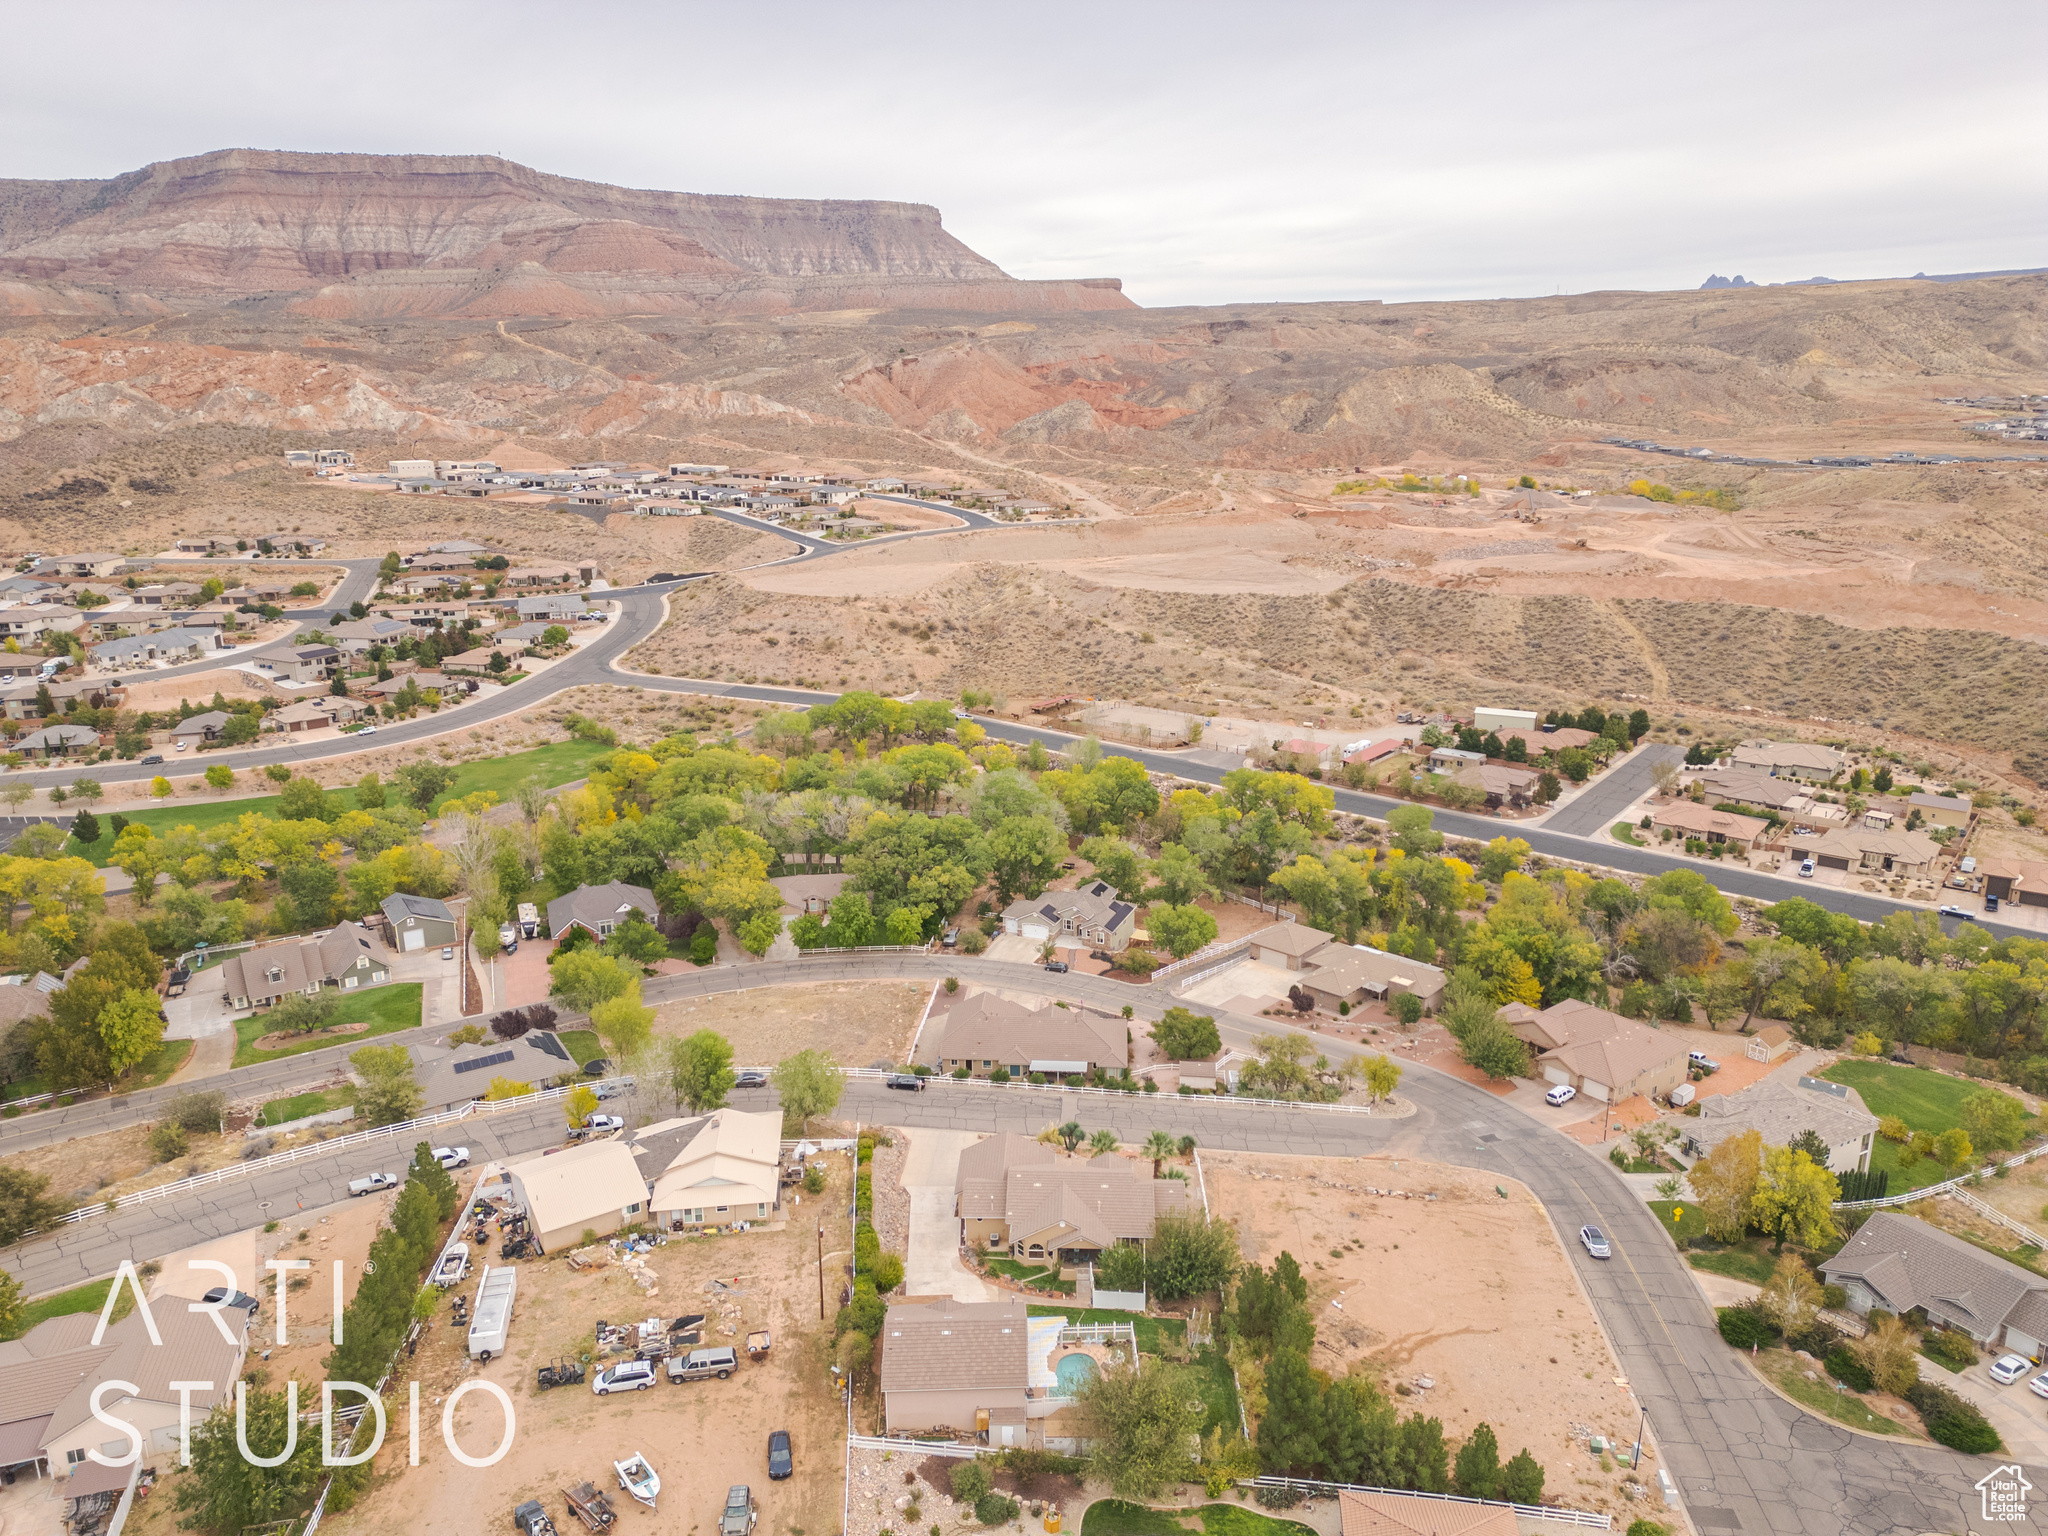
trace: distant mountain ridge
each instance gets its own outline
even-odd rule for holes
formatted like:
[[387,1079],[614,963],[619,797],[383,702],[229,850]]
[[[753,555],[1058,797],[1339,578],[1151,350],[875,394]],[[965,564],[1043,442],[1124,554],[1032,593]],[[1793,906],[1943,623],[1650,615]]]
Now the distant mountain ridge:
[[1700,286],[1700,290],[1736,289],[1769,286],[1805,286],[1834,285],[1848,281],[1876,281],[1911,280],[1950,283],[1992,278],[2048,274],[2048,267],[2025,269],[2008,269],[1962,273],[1942,274],[1914,273],[1910,279],[1838,279],[1822,276],[1771,284],[1757,284],[1738,274],[1730,278],[1713,273]]
[[456,314],[490,317],[715,312],[758,314],[862,307],[1003,310],[1129,309],[1117,279],[1021,282],[946,232],[936,207],[902,202],[776,199],[638,190],[558,177],[491,156],[376,156],[235,149],[154,164],[104,181],[0,181],[0,313],[115,312],[257,303],[330,319]]

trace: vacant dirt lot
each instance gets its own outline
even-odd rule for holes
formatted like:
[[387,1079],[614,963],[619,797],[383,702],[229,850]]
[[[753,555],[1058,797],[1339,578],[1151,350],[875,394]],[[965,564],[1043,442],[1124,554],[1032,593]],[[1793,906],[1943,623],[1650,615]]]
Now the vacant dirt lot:
[[[587,1479],[613,1493],[624,1529],[683,1533],[712,1529],[729,1484],[750,1483],[760,1509],[760,1536],[822,1535],[838,1530],[843,1460],[843,1415],[826,1373],[829,1326],[819,1324],[815,1226],[801,1211],[785,1230],[673,1241],[647,1256],[659,1286],[647,1294],[617,1265],[579,1274],[562,1257],[521,1264],[509,1354],[482,1367],[468,1362],[464,1336],[440,1310],[411,1368],[422,1390],[421,1466],[406,1467],[405,1373],[396,1376],[388,1398],[399,1410],[378,1460],[379,1480],[356,1508],[323,1524],[339,1536],[400,1531],[461,1532],[500,1528],[519,1502],[538,1497],[563,1531],[581,1529],[567,1512],[560,1490]],[[699,1312],[707,1314],[704,1344],[738,1344],[743,1330],[767,1326],[774,1333],[773,1351],[765,1363],[743,1361],[734,1379],[675,1385],[663,1381],[648,1392],[598,1398],[587,1385],[537,1393],[534,1372],[551,1358],[590,1356],[595,1323]],[[474,1470],[455,1463],[439,1434],[440,1406],[455,1385],[474,1378],[495,1382],[510,1394],[519,1420],[513,1448],[496,1466]],[[455,1433],[470,1456],[487,1455],[503,1433],[503,1412],[487,1394],[472,1391],[455,1409]],[[618,1493],[612,1462],[644,1453],[663,1481],[658,1513],[652,1519]],[[792,1433],[797,1474],[786,1482],[768,1482],[765,1458],[768,1433],[779,1428]],[[832,1187],[815,1203],[818,1211],[844,1211],[851,1165],[844,1154],[832,1158]],[[827,1281],[835,1289],[850,1241],[843,1222],[826,1243]],[[732,1285],[729,1318],[710,1290],[714,1278]]]
[[657,1012],[657,1032],[686,1035],[708,1027],[732,1041],[736,1065],[768,1067],[805,1048],[822,1049],[844,1066],[902,1062],[932,992],[931,983],[862,983],[775,987],[666,1005]]
[[[1288,1157],[1203,1152],[1202,1161],[1211,1210],[1234,1221],[1246,1256],[1269,1265],[1282,1249],[1293,1254],[1309,1278],[1318,1332],[1312,1363],[1336,1376],[1360,1371],[1396,1393],[1400,1408],[1441,1418],[1447,1439],[1461,1443],[1481,1420],[1493,1425],[1506,1458],[1525,1446],[1546,1468],[1546,1496],[1576,1507],[1621,1511],[1620,1473],[1602,1473],[1573,1426],[1612,1438],[1634,1435],[1636,1407],[1546,1214],[1526,1189],[1480,1174],[1409,1159]],[[1367,1195],[1367,1187],[1434,1193],[1436,1200]]]

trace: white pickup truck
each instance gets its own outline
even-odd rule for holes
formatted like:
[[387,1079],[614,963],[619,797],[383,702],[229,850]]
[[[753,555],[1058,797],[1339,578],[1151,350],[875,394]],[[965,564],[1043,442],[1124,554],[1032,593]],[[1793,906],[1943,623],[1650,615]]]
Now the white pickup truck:
[[368,1175],[349,1181],[347,1188],[350,1197],[358,1197],[395,1187],[401,1182],[396,1174],[379,1172]]

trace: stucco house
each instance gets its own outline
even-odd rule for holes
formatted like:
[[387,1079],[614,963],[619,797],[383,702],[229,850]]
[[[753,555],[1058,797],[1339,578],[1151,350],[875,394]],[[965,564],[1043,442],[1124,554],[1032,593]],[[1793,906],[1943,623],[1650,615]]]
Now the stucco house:
[[948,1299],[918,1305],[902,1304],[889,1307],[884,1318],[880,1380],[886,1428],[896,1434],[946,1430],[972,1433],[994,1446],[1025,1444],[1028,1371],[1028,1321],[1024,1299],[1011,1295],[992,1302],[966,1303]]
[[1897,1316],[1921,1308],[1931,1320],[1966,1333],[1986,1348],[2003,1348],[2038,1359],[2048,1356],[2048,1280],[1913,1217],[1884,1209],[1874,1213],[1839,1251],[1819,1266],[1824,1281],[1846,1287],[1850,1309],[1862,1315],[1877,1307]]
[[1049,1077],[1084,1074],[1094,1068],[1117,1073],[1129,1063],[1128,1027],[1125,1021],[1084,1010],[1054,1006],[1031,1008],[982,991],[955,1004],[945,1016],[938,1046],[938,1069],[947,1073],[966,1068],[972,1076],[985,1076],[999,1065],[1014,1075],[1042,1073]]
[[1851,1087],[1801,1076],[1795,1085],[1771,1077],[1731,1094],[1710,1095],[1699,1100],[1700,1114],[1682,1122],[1683,1144],[1692,1157],[1704,1156],[1726,1139],[1755,1129],[1766,1146],[1787,1146],[1809,1129],[1828,1147],[1828,1168],[1836,1174],[1867,1170],[1879,1122]]
[[1543,1053],[1536,1064],[1542,1081],[1552,1084],[1568,1084],[1591,1099],[1615,1104],[1638,1093],[1647,1099],[1666,1094],[1687,1077],[1688,1055],[1685,1043],[1670,1034],[1629,1021],[1624,1027],[1593,1038],[1580,1038]]
[[574,1058],[555,1033],[534,1029],[509,1042],[494,1039],[457,1047],[437,1056],[423,1048],[420,1080],[423,1109],[428,1113],[442,1112],[484,1098],[494,1078],[507,1078],[537,1091],[579,1071]]
[[548,903],[547,920],[551,934],[559,941],[573,927],[581,927],[600,941],[606,938],[636,910],[651,923],[658,912],[657,901],[649,889],[613,880],[601,885],[584,885]]
[[1053,1148],[1028,1137],[1002,1133],[967,1148],[961,1153],[956,1174],[956,1212],[963,1224],[963,1239],[978,1250],[1005,1252],[1020,1260],[1056,1263],[1064,1273],[1090,1261],[1107,1247],[1150,1239],[1159,1216],[1186,1211],[1190,1198],[1186,1180],[1152,1178],[1150,1163],[1109,1153],[1086,1159],[1061,1155]]
[[582,1245],[586,1233],[600,1237],[646,1219],[648,1190],[631,1150],[617,1137],[606,1137],[513,1164],[507,1168],[515,1203],[527,1209],[530,1228],[544,1253],[557,1253]]
[[1046,942],[1116,954],[1129,946],[1135,926],[1135,904],[1119,900],[1117,891],[1106,882],[1096,879],[1073,891],[1049,890],[1037,897],[1020,899],[1005,909],[1002,915],[1004,930],[1042,944]]

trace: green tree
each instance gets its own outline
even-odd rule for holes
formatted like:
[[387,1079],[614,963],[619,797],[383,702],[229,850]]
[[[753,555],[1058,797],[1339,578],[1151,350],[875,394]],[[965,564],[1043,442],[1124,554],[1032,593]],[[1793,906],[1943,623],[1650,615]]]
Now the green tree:
[[10,1339],[18,1336],[22,1330],[21,1321],[23,1311],[20,1285],[11,1274],[0,1270],[0,1338]]
[[1402,1073],[1402,1068],[1383,1053],[1366,1059],[1364,1069],[1365,1082],[1371,1098],[1375,1103],[1384,1101],[1392,1096],[1400,1080]]
[[1970,1144],[1977,1149],[2010,1149],[2018,1147],[2025,1131],[2027,1117],[2024,1105],[2014,1096],[1995,1089],[1986,1089],[1966,1097],[1961,1107],[1963,1129]]
[[591,1023],[615,1063],[624,1063],[640,1056],[651,1043],[655,1011],[643,1004],[637,978],[633,978],[623,992],[599,1002],[589,1010]]
[[233,785],[235,774],[226,764],[217,763],[209,766],[205,771],[204,778],[208,786],[216,790],[224,791]]
[[1960,1127],[1953,1127],[1939,1134],[1934,1140],[1934,1157],[1947,1168],[1956,1169],[1970,1162],[1974,1155],[1975,1149],[1967,1132]]
[[417,1182],[431,1196],[438,1221],[446,1221],[454,1216],[462,1201],[460,1192],[452,1176],[433,1155],[430,1143],[424,1140],[416,1144],[414,1155],[408,1170],[408,1182]]
[[[318,1430],[292,1420],[288,1393],[236,1382],[235,1390],[246,1392],[246,1438],[252,1454],[266,1458],[292,1450],[288,1460],[276,1467],[257,1467],[243,1457],[237,1443],[237,1413],[230,1403],[193,1426],[190,1437],[191,1471],[177,1481],[175,1497],[179,1509],[190,1514],[189,1524],[213,1531],[235,1531],[298,1514],[308,1508],[322,1477]],[[320,1406],[301,1397],[296,1406],[301,1411]]]
[[1184,1006],[1176,1005],[1166,1010],[1152,1031],[1154,1042],[1168,1059],[1178,1061],[1207,1059],[1221,1051],[1220,1035],[1213,1016],[1196,1015]]
[[1676,907],[1724,938],[1733,935],[1740,924],[1728,899],[1696,870],[1678,869],[1645,881],[1641,892],[1644,905],[1650,908]]
[[394,776],[408,802],[417,810],[428,811],[436,799],[454,783],[455,770],[433,760],[422,758],[403,765]]
[[1216,896],[1217,889],[1197,858],[1181,843],[1164,844],[1150,872],[1153,885],[1149,894],[1153,901],[1175,906],[1190,906],[1199,898]]
[[1528,1076],[1531,1070],[1528,1046],[1512,1033],[1508,1025],[1495,1016],[1470,1029],[1459,1043],[1461,1055],[1467,1062],[1495,1080]]
[[1433,829],[1433,813],[1428,807],[1405,805],[1394,808],[1388,814],[1387,821],[1395,845],[1412,857],[1436,854],[1443,846],[1443,834]]
[[1762,1174],[1763,1146],[1761,1134],[1753,1130],[1724,1139],[1696,1163],[1687,1175],[1697,1206],[1711,1236],[1725,1243],[1739,1240],[1749,1221],[1752,1206]]
[[301,776],[287,780],[277,798],[277,813],[282,819],[300,821],[328,821],[333,817],[326,793],[319,784],[312,779]]
[[1503,1469],[1498,1496],[1508,1501],[1533,1507],[1542,1503],[1546,1472],[1526,1448],[1519,1450]]
[[808,1048],[780,1062],[770,1073],[771,1082],[777,1091],[786,1121],[805,1127],[811,1119],[829,1115],[837,1106],[844,1091],[845,1073],[831,1057],[814,1048]]
[[624,996],[629,988],[638,988],[636,971],[596,948],[579,948],[566,953],[557,952],[552,958],[551,994],[559,998],[566,1007],[588,1015],[601,1003]]
[[1265,1367],[1266,1411],[1258,1423],[1256,1444],[1262,1469],[1269,1474],[1309,1473],[1317,1469],[1322,1459],[1323,1423],[1323,1390],[1309,1364],[1297,1349],[1287,1348],[1275,1352]]
[[1453,1483],[1457,1493],[1463,1496],[1490,1500],[1498,1498],[1503,1474],[1496,1435],[1489,1424],[1481,1421],[1458,1452],[1453,1466]]
[[96,817],[88,810],[81,810],[75,816],[69,834],[82,845],[98,844],[103,831]]
[[1772,1147],[1765,1150],[1760,1178],[1750,1202],[1750,1221],[1760,1229],[1775,1236],[1774,1251],[1781,1251],[1788,1240],[1809,1248],[1833,1239],[1836,1231],[1830,1207],[1841,1196],[1838,1180],[1804,1153],[1788,1147]]
[[670,1081],[677,1100],[686,1105],[693,1114],[701,1114],[723,1106],[736,1078],[732,1065],[734,1049],[725,1037],[708,1028],[669,1042]]
[[335,996],[323,990],[320,994],[293,992],[282,997],[265,1018],[265,1023],[271,1031],[282,1033],[307,1034],[325,1026],[335,1011],[337,1004]]
[[1221,1219],[1191,1215],[1168,1215],[1158,1220],[1148,1256],[1148,1269],[1153,1295],[1161,1301],[1175,1301],[1220,1290],[1234,1278],[1240,1261],[1236,1229]]
[[1147,921],[1154,938],[1165,945],[1176,959],[1186,958],[1215,940],[1218,928],[1215,918],[1202,908],[1193,905],[1179,906],[1161,903],[1150,908]]
[[574,1128],[582,1126],[588,1118],[599,1110],[601,1103],[593,1089],[585,1084],[578,1084],[561,1100],[568,1126]]
[[603,942],[603,952],[636,965],[651,964],[667,956],[668,943],[643,915],[634,909]]
[[1143,1155],[1152,1161],[1154,1179],[1160,1177],[1161,1165],[1164,1160],[1175,1155],[1177,1144],[1169,1133],[1156,1129],[1149,1133],[1141,1150]]
[[1092,1374],[1079,1394],[1079,1406],[1092,1446],[1089,1471],[1107,1482],[1119,1494],[1150,1499],[1169,1486],[1186,1480],[1194,1468],[1190,1448],[1206,1411],[1196,1384],[1185,1369],[1148,1354],[1135,1363],[1114,1363]]
[[1079,850],[1081,856],[1093,866],[1098,877],[1108,883],[1124,896],[1135,897],[1143,883],[1143,862],[1138,852],[1120,837],[1097,836],[1086,839]]
[[373,1046],[362,1046],[350,1054],[349,1061],[362,1081],[356,1096],[356,1114],[369,1127],[398,1123],[418,1116],[423,1099],[421,1090],[414,1079],[412,1059],[405,1045]]
[[64,1202],[48,1197],[49,1176],[0,1163],[0,1247],[11,1247],[27,1232],[42,1227],[67,1210]]
[[998,902],[1006,906],[1017,895],[1042,888],[1057,873],[1066,853],[1066,838],[1050,818],[1039,815],[1022,815],[1003,818],[988,831],[985,846]]

